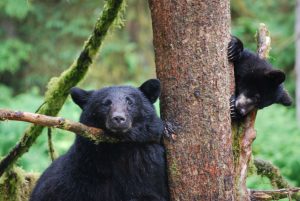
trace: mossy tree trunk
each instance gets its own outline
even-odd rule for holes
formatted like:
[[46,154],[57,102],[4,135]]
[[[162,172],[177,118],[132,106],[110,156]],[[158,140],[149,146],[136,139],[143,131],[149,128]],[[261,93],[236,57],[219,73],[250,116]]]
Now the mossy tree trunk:
[[227,45],[229,41],[229,26],[230,22],[229,1],[192,0],[188,1],[174,0],[170,1],[162,0],[149,0],[152,18],[154,39],[155,59],[158,78],[162,81],[161,112],[162,118],[166,121],[170,131],[174,130],[169,138],[165,138],[165,144],[167,151],[167,155],[170,192],[172,201],[215,200],[233,200],[233,164],[232,145],[229,103],[232,73],[232,69],[227,62]]

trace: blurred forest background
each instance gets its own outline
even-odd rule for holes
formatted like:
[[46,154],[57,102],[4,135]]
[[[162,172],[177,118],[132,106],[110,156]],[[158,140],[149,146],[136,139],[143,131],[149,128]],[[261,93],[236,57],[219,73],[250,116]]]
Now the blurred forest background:
[[[50,78],[58,75],[69,66],[79,53],[84,42],[89,35],[104,3],[103,1],[94,0],[0,0],[0,108],[5,108],[33,112],[42,104],[44,92]],[[88,75],[80,85],[86,89],[100,88],[107,85],[124,84],[138,85],[146,79],[155,77],[155,69],[152,38],[151,20],[147,1],[135,0],[128,1],[124,24],[122,28],[115,28],[108,34],[96,61],[90,69]],[[271,63],[287,73],[287,80],[285,84],[291,95],[295,98],[295,36],[294,32],[296,0],[283,0],[279,1],[269,0],[262,1],[256,0],[231,0],[232,20],[232,33],[242,39],[248,48],[255,51],[256,45],[254,36],[260,22],[264,22],[269,28],[272,38],[272,48],[270,58]],[[300,186],[300,130],[297,126],[295,107],[286,108],[278,105],[274,105],[259,112],[256,123],[257,138],[254,144],[254,156],[270,161],[279,167],[284,176],[294,185]],[[38,140],[36,144],[19,160],[18,164],[28,171],[41,172],[51,163],[48,152],[46,131]],[[5,155],[16,143],[28,124],[17,122],[5,122],[0,124],[0,156]],[[74,135],[60,130],[54,130],[54,145],[59,154],[63,154],[73,142]],[[80,109],[68,99],[59,115],[76,121],[79,117]],[[268,179],[262,179],[256,176],[251,176],[248,185],[254,188],[269,188]]]

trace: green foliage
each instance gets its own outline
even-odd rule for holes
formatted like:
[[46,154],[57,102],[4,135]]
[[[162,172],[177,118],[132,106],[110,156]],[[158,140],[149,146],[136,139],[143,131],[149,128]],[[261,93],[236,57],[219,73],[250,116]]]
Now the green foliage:
[[285,0],[279,1],[267,0],[263,1],[251,0],[231,0],[232,10],[232,22],[233,34],[241,38],[246,43],[246,47],[255,51],[256,47],[255,35],[258,25],[262,22],[266,24],[271,33],[272,41],[272,50],[270,53],[270,58],[274,66],[281,68],[288,72],[292,71],[294,66],[295,52],[294,41],[295,43],[294,34],[294,27],[295,21],[294,12],[296,1],[294,0]]
[[1,42],[0,51],[0,73],[6,71],[13,73],[14,73],[18,70],[19,70],[22,65],[23,62],[28,60],[32,46],[17,39],[8,39]]
[[26,17],[30,10],[30,5],[28,1],[24,0],[1,0],[0,3],[0,11],[3,10],[8,16],[16,18],[19,20],[23,19]]
[[[8,59],[0,60],[0,76],[7,77],[7,69],[11,69],[8,80],[2,80],[3,83],[9,85],[14,89],[14,93],[19,93],[27,90],[34,86],[38,86],[43,92],[47,83],[51,77],[59,75],[63,70],[67,68],[78,54],[81,48],[83,43],[89,35],[97,18],[97,14],[101,13],[105,0],[101,1],[93,0],[84,2],[77,0],[73,0],[41,1],[37,0],[28,2],[25,0],[21,0],[24,8],[28,9],[27,15],[21,19],[13,17],[2,10],[10,4],[17,4],[18,1],[5,0],[0,2],[0,43],[5,44],[7,40],[14,40],[18,39],[19,43],[27,46],[23,47],[19,45],[14,48],[17,52],[10,51],[7,47],[0,45],[0,52],[3,48],[8,58],[15,58],[11,68],[7,61]],[[94,62],[93,68],[89,72],[88,77],[83,84],[85,85],[98,87],[111,83],[120,84],[131,80],[138,81],[150,76],[154,77],[154,67],[152,44],[152,40],[149,40],[152,36],[150,16],[147,3],[136,0],[130,0],[126,14],[124,11],[126,4],[122,4],[121,12],[114,23],[114,27],[124,27],[126,31],[122,31],[116,30],[110,33],[105,45],[106,54],[100,54],[101,58]],[[109,50],[108,46],[117,46],[117,50],[115,49]],[[106,75],[111,74],[112,80]],[[18,52],[21,56],[15,57]],[[27,48],[30,43],[31,49]]]

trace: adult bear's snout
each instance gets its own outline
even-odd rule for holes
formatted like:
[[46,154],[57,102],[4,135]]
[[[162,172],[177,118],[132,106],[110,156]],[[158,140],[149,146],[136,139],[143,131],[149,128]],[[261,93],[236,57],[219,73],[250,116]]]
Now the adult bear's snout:
[[107,120],[106,125],[107,129],[113,132],[121,132],[123,133],[127,131],[131,128],[131,121],[129,117],[128,119],[127,111],[122,107],[118,106],[114,106],[116,107],[113,107],[108,119]]

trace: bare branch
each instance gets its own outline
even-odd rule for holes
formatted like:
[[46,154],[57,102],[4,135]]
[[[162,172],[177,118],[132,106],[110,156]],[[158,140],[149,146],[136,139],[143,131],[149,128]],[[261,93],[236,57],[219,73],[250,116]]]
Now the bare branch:
[[44,126],[57,128],[73,132],[79,135],[89,139],[97,143],[104,141],[107,142],[115,142],[118,140],[111,138],[107,137],[103,135],[103,130],[97,128],[91,127],[89,127],[81,123],[72,121],[61,117],[53,117],[40,114],[25,112],[15,111],[3,109],[0,109],[0,119],[1,121],[8,120],[23,121],[33,123],[37,125],[41,125]]
[[55,152],[54,146],[52,140],[52,128],[48,127],[47,132],[48,140],[48,144],[49,154],[52,161],[54,161],[57,157],[56,150]]
[[259,27],[259,28],[256,38],[257,36],[257,52],[260,58],[265,59],[269,57],[269,52],[271,48],[271,41],[270,34],[265,24],[261,23]]
[[299,200],[299,196],[300,188],[286,188],[286,189],[268,190],[252,190],[254,189],[249,190],[251,201],[265,201],[274,200],[278,200],[286,198],[288,198],[290,201],[292,197],[293,198],[297,200]]

